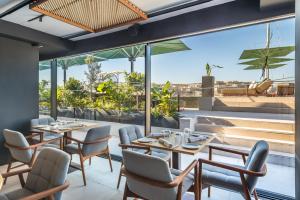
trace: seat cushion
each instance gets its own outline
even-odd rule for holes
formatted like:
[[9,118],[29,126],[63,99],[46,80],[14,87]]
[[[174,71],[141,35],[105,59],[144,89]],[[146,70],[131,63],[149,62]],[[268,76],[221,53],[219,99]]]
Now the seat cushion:
[[[64,149],[67,153],[74,154],[78,154],[78,144],[76,143],[73,143],[65,145]],[[82,149],[82,145],[80,145],[81,147]]]
[[[202,175],[202,183],[204,188],[208,186],[214,186],[231,190],[239,192],[243,192],[243,189],[239,173],[229,170],[209,165],[203,164]],[[242,166],[238,166],[238,167],[243,168]]]
[[[5,194],[5,196],[6,196],[8,200],[18,200],[20,199],[31,195],[34,194],[34,193],[27,189],[23,188],[21,189],[19,189]],[[5,200],[5,198],[3,199]]]
[[158,149],[154,149],[156,148],[152,149],[151,150],[151,155],[154,156],[161,158],[164,160],[168,161],[171,157],[171,153],[170,152]]
[[[188,174],[184,179],[183,183],[182,194],[185,194],[193,184],[194,182],[194,176],[192,174]],[[174,179],[182,173],[182,171],[175,169],[170,169],[171,171],[171,173]]]

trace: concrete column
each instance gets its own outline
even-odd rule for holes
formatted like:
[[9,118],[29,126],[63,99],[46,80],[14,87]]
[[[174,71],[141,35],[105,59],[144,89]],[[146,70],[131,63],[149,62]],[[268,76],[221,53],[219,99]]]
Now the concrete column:
[[295,31],[295,36],[296,34],[295,43],[295,49],[296,47],[295,54],[295,110],[296,108],[295,117],[295,194],[296,192],[295,197],[296,200],[300,200],[300,1],[296,0],[296,10]]
[[50,105],[51,109],[50,113],[51,117],[53,117],[56,121],[57,117],[57,59],[55,59],[50,62],[51,68],[51,100]]
[[151,131],[151,45],[149,44],[148,43],[145,47],[145,135],[149,134]]

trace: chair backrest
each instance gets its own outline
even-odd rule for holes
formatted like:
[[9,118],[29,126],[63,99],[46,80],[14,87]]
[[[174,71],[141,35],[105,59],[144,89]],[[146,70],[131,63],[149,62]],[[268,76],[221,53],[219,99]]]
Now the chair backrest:
[[[256,143],[249,154],[245,166],[246,169],[249,170],[256,172],[260,172],[265,164],[269,151],[269,146],[267,142],[262,140]],[[257,182],[258,178],[259,177],[249,176],[247,174],[246,179],[247,183],[250,191],[252,192]]]
[[121,144],[131,144],[131,142],[135,140],[143,137],[143,135],[140,130],[137,126],[127,126],[129,127],[124,127],[119,129],[119,135]]
[[[88,131],[84,141],[87,142],[94,142],[95,140],[99,140],[110,136],[110,130],[111,126],[107,125],[109,126],[104,126],[96,128],[93,128]],[[83,144],[82,149],[83,155],[91,155],[91,154],[100,152],[108,148],[108,141],[105,141],[103,142],[92,144]]]
[[[160,158],[145,154],[141,154],[133,151],[127,150],[123,150],[123,160],[125,169],[129,172],[137,176],[149,179],[149,180],[162,182],[169,183],[174,179],[170,171],[168,163],[164,160]],[[171,199],[176,199],[177,192],[177,188],[163,188],[145,183],[139,180],[134,179],[129,176],[127,179],[127,184],[129,189],[134,193],[146,199],[154,199],[158,200]]]
[[49,125],[54,122],[55,122],[54,118],[50,117],[46,117],[48,118],[44,118],[32,119],[31,122],[31,127],[39,125]]
[[[26,181],[25,188],[35,193],[41,192],[64,184],[65,183],[68,171],[70,159],[70,156],[66,153],[60,150],[53,148],[44,148],[38,155],[30,173],[29,173]],[[55,200],[61,200],[61,192],[55,194]]]
[[4,128],[3,134],[5,141],[8,145],[16,146],[13,147],[7,146],[13,159],[20,162],[29,164],[32,158],[32,155],[33,153],[31,149],[23,150],[18,150],[16,147],[29,147],[30,146],[23,134],[19,132],[11,130],[5,129]]

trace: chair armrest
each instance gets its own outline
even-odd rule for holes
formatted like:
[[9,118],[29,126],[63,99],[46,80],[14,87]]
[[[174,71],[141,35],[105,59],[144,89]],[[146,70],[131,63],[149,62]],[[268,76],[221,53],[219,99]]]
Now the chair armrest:
[[79,143],[79,144],[83,144],[83,141],[82,141],[78,139],[67,136],[64,136],[65,139],[73,141]]
[[22,200],[38,200],[46,198],[51,196],[58,192],[62,191],[69,187],[69,183],[67,182],[64,183],[64,184],[47,190],[31,195],[24,198],[19,199]]
[[28,133],[32,134],[25,137],[26,139],[30,139],[36,136],[41,136],[44,132],[32,130],[28,132]]
[[9,144],[5,142],[5,144],[4,142],[5,147],[12,148],[19,150],[24,150],[35,149],[46,144],[48,144],[54,141],[56,141],[56,139],[51,139],[53,140],[49,140],[35,144],[31,145],[27,147],[22,147]]
[[85,141],[84,141],[74,138],[68,136],[64,136],[66,139],[76,142],[80,144],[85,144],[89,145],[90,144],[94,144],[101,143],[107,141],[112,137],[110,136],[103,138],[92,141],[87,142]]
[[213,161],[204,159],[199,159],[200,166],[200,170],[202,170],[202,165],[203,163],[214,166],[229,170],[237,172],[241,174],[248,174],[246,175],[261,177],[266,175],[267,171],[266,165],[265,164],[260,172],[256,172],[254,171],[248,170],[234,166],[226,164]]
[[122,149],[133,148],[139,149],[150,150],[150,147],[143,146],[132,144],[119,144],[119,145]]
[[222,147],[218,147],[209,145],[209,149],[213,149],[226,152],[240,155],[244,156],[248,156],[250,154],[245,152],[244,152],[231,149],[224,148]]
[[182,181],[183,183],[184,178],[195,168],[198,167],[198,162],[199,161],[195,160],[183,171],[182,172],[182,173],[174,179],[175,180],[170,183],[170,184],[175,186],[173,187],[178,186]]
[[16,170],[18,171],[9,172],[1,174],[2,177],[5,178],[11,177],[14,176],[21,174],[27,173],[31,171],[33,169],[31,168],[25,168],[27,169]]

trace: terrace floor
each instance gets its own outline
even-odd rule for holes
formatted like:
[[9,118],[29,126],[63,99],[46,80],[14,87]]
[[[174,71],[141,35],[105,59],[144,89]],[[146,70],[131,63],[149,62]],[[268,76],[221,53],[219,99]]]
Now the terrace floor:
[[[85,163],[86,174],[87,180],[87,186],[83,186],[81,171],[76,171],[69,174],[67,179],[70,183],[70,187],[63,193],[63,200],[78,200],[87,199],[92,200],[96,199],[111,200],[117,200],[122,199],[123,191],[125,182],[125,178],[122,178],[121,185],[119,190],[116,188],[118,176],[120,168],[120,163],[113,160],[113,168],[114,170],[112,174],[109,169],[109,165],[107,160],[102,158],[93,158],[91,167],[88,164],[88,162]],[[207,190],[203,190],[203,200],[238,200],[243,199],[239,194],[222,190],[213,187],[211,199],[207,197]],[[10,179],[9,178],[7,184],[3,187],[2,192],[6,192],[11,191],[20,187],[17,177],[14,177]],[[185,195],[184,200],[193,200],[193,193]],[[281,184],[274,184],[277,182],[268,182],[274,186],[275,191],[279,191],[275,189]],[[80,163],[78,157],[74,157],[74,162]],[[4,171],[6,168],[6,166],[1,166],[0,171]],[[282,176],[279,177],[285,178],[281,171]]]
[[[70,188],[64,193],[64,199],[71,199],[73,200],[86,198],[87,199],[122,199],[124,184],[124,177],[122,183],[122,184],[119,190],[116,189],[117,180],[120,168],[120,163],[114,160],[113,165],[114,171],[112,174],[109,169],[108,161],[102,158],[94,158],[93,161],[92,166],[88,166],[88,161],[86,164],[86,169],[88,186],[84,188],[80,170],[69,174],[68,179],[71,184]],[[284,194],[290,196],[294,196],[295,192],[294,178],[295,176],[295,168],[272,164],[268,164],[268,174],[263,178],[259,180],[258,188]],[[111,125],[111,130],[112,138],[109,143],[111,151],[111,154],[117,155],[121,155],[121,150],[118,146],[119,142],[118,129],[129,125],[111,122],[96,121],[101,125]],[[243,198],[238,194],[214,188],[211,198],[207,198],[207,191],[205,190],[203,194],[204,200],[208,199],[213,200],[217,199],[230,200],[237,200]],[[194,156],[182,156],[182,169],[186,166],[194,159],[200,157],[206,158],[209,156],[205,153]],[[242,164],[240,159],[215,155],[214,159],[221,162],[228,162],[234,164]],[[16,187],[16,180],[10,180],[8,184],[4,187],[2,191],[9,191]],[[81,139],[83,139],[87,130],[74,132],[74,137]],[[7,166],[1,166],[0,171],[4,171]],[[185,199],[193,199],[191,195],[187,195]],[[153,127],[154,130],[158,131],[162,128]],[[74,157],[75,162],[79,162],[77,157]]]

